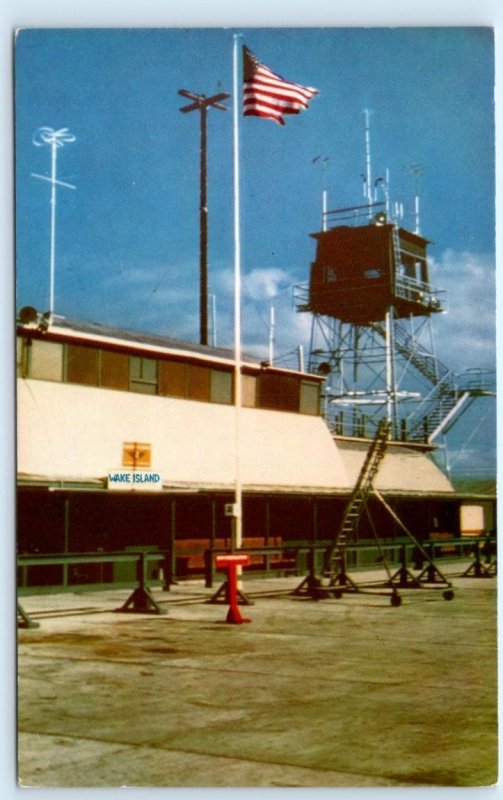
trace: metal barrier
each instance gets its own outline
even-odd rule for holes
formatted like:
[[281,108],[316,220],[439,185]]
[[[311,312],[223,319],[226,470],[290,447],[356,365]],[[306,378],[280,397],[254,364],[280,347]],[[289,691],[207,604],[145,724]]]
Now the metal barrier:
[[[127,600],[117,611],[160,614],[166,613],[155,600],[148,587],[148,564],[152,562],[163,563],[163,590],[167,590],[174,581],[172,551],[138,551],[134,552],[32,555],[20,555],[17,560],[18,567],[25,570],[30,566],[63,565],[66,578],[68,578],[68,566],[74,564],[135,563],[135,576],[137,585]],[[330,541],[322,542],[243,548],[254,562],[251,569],[259,567],[260,572],[288,572],[299,575],[307,573],[313,574],[321,568],[322,560]],[[497,571],[496,540],[495,536],[451,539],[438,541],[430,540],[420,543],[432,560],[440,556],[442,561],[473,557],[473,563],[460,575],[464,577],[486,578],[495,576]],[[421,554],[410,540],[395,539],[389,543],[381,543],[380,552],[376,545],[355,543],[347,547],[348,566],[358,569],[375,568],[383,563],[383,553],[389,563],[399,566],[396,577],[406,585],[409,565],[413,564],[416,570],[422,570]],[[205,587],[213,588],[216,570],[215,558],[229,551],[222,548],[206,548],[204,552],[205,574]],[[18,623],[29,628],[31,621],[18,604]],[[61,588],[69,587],[67,581]]]
[[[63,565],[65,578],[68,579],[68,566],[74,564],[135,563],[135,576],[137,585],[125,603],[115,611],[126,613],[148,613],[163,614],[167,613],[165,609],[161,608],[152,595],[148,587],[148,562],[162,562],[164,566],[164,588],[168,588],[173,579],[171,568],[171,560],[169,551],[140,551],[136,552],[68,554],[19,556],[17,560],[18,567],[25,569],[31,566]],[[17,610],[19,627],[31,627],[31,621],[24,611],[22,607],[18,602]],[[66,580],[62,586],[66,588],[69,584]]]
[[[253,557],[262,557],[262,572],[288,571],[299,575],[307,572],[312,573],[321,569],[322,556],[330,545],[330,541],[323,542],[296,544],[288,543],[283,546],[243,548],[243,551]],[[442,562],[462,559],[473,556],[480,565],[482,552],[485,548],[486,567],[482,569],[473,565],[461,575],[479,577],[485,572],[487,576],[496,574],[496,538],[491,539],[491,555],[488,551],[487,539],[479,537],[454,539],[427,540],[420,543],[432,560],[441,558]],[[417,570],[423,570],[423,560],[414,543],[407,539],[400,538],[387,543],[381,543],[380,551],[376,544],[356,543],[348,546],[347,551],[348,566],[356,569],[373,568],[378,567],[382,562],[382,551],[390,564],[398,565],[405,570],[412,563]],[[213,588],[215,577],[215,557],[228,551],[218,548],[207,548],[204,553],[205,567],[205,587]],[[261,566],[255,563],[253,567]]]
[[[164,588],[169,588],[170,584],[174,582],[173,568],[170,550],[139,550],[129,551],[82,553],[33,554],[29,555],[24,554],[17,557],[17,565],[26,575],[26,571],[29,566],[63,566],[63,580],[59,585],[63,588],[73,585],[79,585],[78,581],[70,583],[68,579],[68,567],[72,565],[91,564],[118,564],[122,563],[143,564],[146,571],[148,562],[163,562]],[[26,576],[21,582],[21,586],[26,585]]]

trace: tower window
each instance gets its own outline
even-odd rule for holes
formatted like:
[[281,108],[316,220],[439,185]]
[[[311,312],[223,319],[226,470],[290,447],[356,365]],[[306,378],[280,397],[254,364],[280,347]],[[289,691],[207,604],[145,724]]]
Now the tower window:
[[326,283],[333,283],[337,281],[337,272],[335,267],[331,265],[326,265],[324,268],[324,278]]
[[372,268],[364,270],[364,277],[369,280],[373,280],[377,279],[382,276],[382,271],[379,269],[375,268]]

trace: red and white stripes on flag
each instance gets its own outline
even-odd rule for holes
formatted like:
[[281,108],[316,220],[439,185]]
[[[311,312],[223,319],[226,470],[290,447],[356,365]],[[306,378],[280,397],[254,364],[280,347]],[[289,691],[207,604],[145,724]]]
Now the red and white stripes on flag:
[[308,101],[318,93],[317,89],[302,86],[286,80],[258,61],[247,47],[243,45],[243,116],[257,116],[272,119],[282,125],[286,124],[281,115],[292,114],[297,114],[301,111],[308,108]]

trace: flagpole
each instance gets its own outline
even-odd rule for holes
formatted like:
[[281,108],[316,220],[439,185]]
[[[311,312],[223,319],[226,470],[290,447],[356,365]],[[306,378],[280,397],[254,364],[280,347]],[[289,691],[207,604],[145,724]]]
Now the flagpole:
[[240,151],[239,132],[240,89],[239,80],[239,52],[242,34],[234,34],[233,51],[233,161],[234,219],[234,390],[235,412],[235,499],[233,513],[233,525],[232,550],[242,547],[242,493],[240,448],[241,450],[241,411],[242,391],[241,368],[241,248],[240,225],[240,169],[239,155]]

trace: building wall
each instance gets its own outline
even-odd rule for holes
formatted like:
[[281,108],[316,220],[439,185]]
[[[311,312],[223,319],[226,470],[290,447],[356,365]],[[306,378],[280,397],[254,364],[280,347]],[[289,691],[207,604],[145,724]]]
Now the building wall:
[[460,507],[460,523],[461,535],[468,536],[477,536],[489,533],[496,528],[494,503],[490,501],[481,501],[476,503],[472,502],[463,502]]
[[[125,442],[142,442],[151,444],[151,469],[158,472],[164,485],[173,487],[230,489],[234,486],[236,470],[235,447],[235,408],[231,406],[130,393],[39,380],[19,379],[18,384],[18,472],[22,475],[63,481],[100,479],[122,466],[122,450]],[[351,488],[342,458],[323,420],[319,417],[272,410],[243,408],[241,412],[241,476],[244,487],[263,490],[294,491],[331,491]]]

